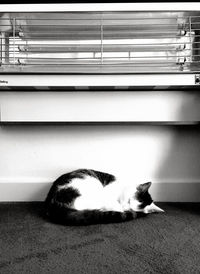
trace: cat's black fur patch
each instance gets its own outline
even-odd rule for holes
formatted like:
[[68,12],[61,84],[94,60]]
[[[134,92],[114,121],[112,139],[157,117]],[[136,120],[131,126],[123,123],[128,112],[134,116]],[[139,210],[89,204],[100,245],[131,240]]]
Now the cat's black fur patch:
[[153,201],[150,194],[149,194],[148,190],[151,184],[149,181],[148,183],[142,184],[137,188],[137,191],[135,195],[136,199],[140,202],[141,202],[140,208],[142,209],[146,207],[146,206],[151,204]]
[[56,192],[56,196],[55,199],[60,203],[65,203],[66,205],[70,205],[74,200],[76,198],[81,195],[79,193],[76,189],[71,188],[73,187],[69,187],[66,189],[61,189]]
[[[71,176],[75,176],[77,178],[84,178],[85,175],[89,175],[90,176],[98,179],[104,186],[107,185],[112,182],[115,181],[115,176],[112,175],[107,173],[94,170],[90,169],[80,169],[75,171],[73,171]],[[78,176],[80,177],[77,177]]]
[[60,176],[53,184],[47,196],[45,202],[47,210],[50,204],[52,205],[58,203],[65,204],[65,206],[66,208],[66,205],[70,205],[73,201],[73,200],[79,196],[80,196],[77,190],[70,187],[64,188],[61,187],[67,185],[71,179],[75,178],[75,175],[74,177],[69,174],[65,174],[61,176]]
[[146,207],[146,206],[151,204],[153,201],[149,193],[148,192],[143,194],[142,193],[138,194],[138,199],[141,203],[140,208],[142,209]]

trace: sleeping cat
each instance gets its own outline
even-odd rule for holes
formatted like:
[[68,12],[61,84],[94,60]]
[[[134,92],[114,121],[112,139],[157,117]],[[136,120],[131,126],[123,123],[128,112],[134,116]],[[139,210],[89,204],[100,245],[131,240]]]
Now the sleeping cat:
[[145,215],[154,212],[162,212],[164,211],[154,204],[148,190],[151,184],[150,182],[138,185],[137,187],[131,184],[125,185],[121,183],[111,174],[89,169],[79,169],[61,176],[54,182],[48,194],[45,202],[46,206],[47,214],[52,221],[67,225],[86,225],[100,223],[107,223],[128,221],[136,218],[139,213]]

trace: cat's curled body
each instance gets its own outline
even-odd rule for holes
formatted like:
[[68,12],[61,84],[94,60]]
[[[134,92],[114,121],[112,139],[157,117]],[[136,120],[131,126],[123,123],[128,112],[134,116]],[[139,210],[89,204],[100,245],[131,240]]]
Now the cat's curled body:
[[69,173],[64,174],[57,179],[53,184],[46,198],[45,202],[47,214],[52,221],[67,225],[84,225],[100,223],[107,223],[128,221],[136,218],[138,214],[145,214],[153,212],[161,212],[162,210],[154,204],[148,190],[151,184],[150,182],[138,185],[139,186],[121,184],[113,175],[107,173],[89,169],[80,169]]

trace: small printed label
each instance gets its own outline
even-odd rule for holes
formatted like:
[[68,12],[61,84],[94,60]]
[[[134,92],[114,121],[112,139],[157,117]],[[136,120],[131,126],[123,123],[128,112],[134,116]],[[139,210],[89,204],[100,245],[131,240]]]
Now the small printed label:
[[195,84],[200,85],[200,74],[196,74],[195,77]]
[[9,81],[4,80],[0,80],[0,84],[5,85],[6,84],[7,86],[8,82]]

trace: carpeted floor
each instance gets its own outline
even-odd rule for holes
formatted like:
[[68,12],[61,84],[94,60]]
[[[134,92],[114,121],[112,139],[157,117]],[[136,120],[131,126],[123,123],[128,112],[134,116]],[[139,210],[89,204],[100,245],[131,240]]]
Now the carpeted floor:
[[152,214],[145,218],[140,218],[134,221],[118,224],[96,225],[81,227],[67,227],[50,223],[43,216],[43,203],[0,203],[0,274],[44,273],[69,274],[96,274],[129,273],[133,274],[154,273],[163,274],[172,273],[176,274],[181,273],[194,274],[200,274],[200,204],[166,203],[158,204],[167,212],[163,214]]

